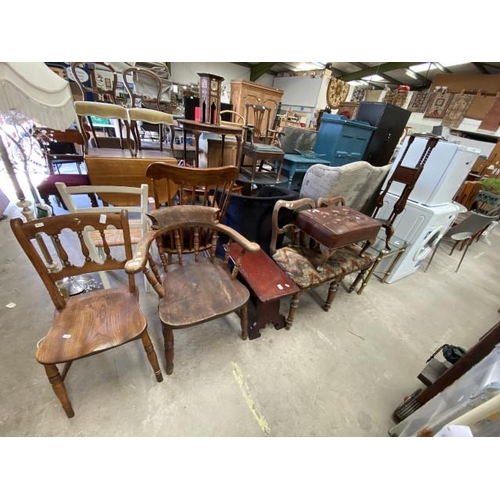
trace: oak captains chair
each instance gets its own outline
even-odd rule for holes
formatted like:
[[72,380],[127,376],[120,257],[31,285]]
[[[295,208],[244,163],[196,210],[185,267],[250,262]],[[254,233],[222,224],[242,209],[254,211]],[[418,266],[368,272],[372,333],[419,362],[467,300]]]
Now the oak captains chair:
[[[164,338],[166,365],[166,374],[172,374],[174,366],[174,330],[190,327],[239,311],[241,319],[241,337],[245,340],[248,335],[248,322],[247,303],[249,299],[249,291],[240,281],[236,279],[241,261],[246,251],[255,252],[260,249],[258,244],[249,241],[237,232],[218,221],[219,210],[215,207],[182,205],[161,208],[155,211],[155,219],[159,229],[149,232],[138,245],[133,258],[124,267],[130,275],[143,271],[159,296],[158,310]],[[151,271],[148,266],[148,256],[155,241],[158,246],[158,252],[161,262],[161,271],[155,263],[151,263]],[[229,257],[233,241],[244,249],[232,268]],[[224,235],[227,240],[223,257],[217,255],[219,235]],[[202,246],[204,241],[209,243]]]
[[[26,222],[19,218],[11,219],[11,227],[16,238],[42,280],[56,309],[48,333],[38,342],[35,359],[43,365],[53,389],[68,417],[74,417],[74,412],[64,382],[73,361],[109,350],[140,338],[156,377],[159,382],[163,379],[155,352],[147,330],[147,321],[139,306],[138,293],[133,275],[128,275],[128,285],[104,290],[97,290],[65,298],[57,285],[62,280],[87,273],[114,270],[123,270],[126,262],[132,258],[132,251],[127,212],[123,211],[119,214],[83,213],[62,215]],[[86,228],[91,228],[99,232],[103,238],[106,257],[101,263],[93,260],[84,235]],[[123,232],[124,250],[121,254],[112,253],[107,242],[106,231],[112,228]],[[53,257],[52,262],[58,265],[47,268],[47,256],[40,253],[40,246],[34,241],[38,238],[43,238],[47,250]],[[65,364],[62,376],[57,368],[58,364]]]

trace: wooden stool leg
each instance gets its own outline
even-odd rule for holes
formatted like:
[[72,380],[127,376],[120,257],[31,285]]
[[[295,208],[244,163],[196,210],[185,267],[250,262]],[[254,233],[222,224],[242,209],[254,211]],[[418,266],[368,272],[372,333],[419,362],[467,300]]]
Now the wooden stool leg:
[[163,381],[163,378],[156,354],[152,344],[151,340],[147,331],[144,331],[141,335],[141,339],[149,361],[152,367],[157,380],[159,382]]
[[171,375],[173,372],[174,365],[173,361],[174,357],[174,340],[173,329],[166,326],[162,324],[162,329],[164,338],[164,342],[166,365],[166,371],[167,375]]
[[44,365],[44,367],[50,383],[54,392],[61,403],[62,406],[65,411],[68,418],[72,418],[74,416],[74,412],[66,390],[65,386],[58,369],[54,363],[49,365]]

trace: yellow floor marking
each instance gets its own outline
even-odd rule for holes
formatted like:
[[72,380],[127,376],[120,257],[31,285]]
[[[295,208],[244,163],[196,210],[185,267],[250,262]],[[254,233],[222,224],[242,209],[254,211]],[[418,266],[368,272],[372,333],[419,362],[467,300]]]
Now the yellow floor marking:
[[232,362],[233,371],[233,375],[236,381],[239,386],[243,396],[248,406],[259,426],[265,435],[270,435],[270,429],[268,424],[265,418],[259,411],[256,407],[255,403],[250,395],[248,387],[244,381],[243,376],[239,367],[237,363]]

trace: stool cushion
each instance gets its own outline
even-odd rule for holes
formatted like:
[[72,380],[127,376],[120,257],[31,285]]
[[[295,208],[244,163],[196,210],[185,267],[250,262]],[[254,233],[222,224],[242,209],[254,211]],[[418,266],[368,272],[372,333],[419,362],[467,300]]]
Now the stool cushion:
[[349,207],[345,206],[330,206],[313,209],[305,210],[297,214],[296,225],[321,244],[330,249],[342,247],[352,243],[356,243],[365,240],[375,240],[376,237],[382,225],[380,221],[376,220]]

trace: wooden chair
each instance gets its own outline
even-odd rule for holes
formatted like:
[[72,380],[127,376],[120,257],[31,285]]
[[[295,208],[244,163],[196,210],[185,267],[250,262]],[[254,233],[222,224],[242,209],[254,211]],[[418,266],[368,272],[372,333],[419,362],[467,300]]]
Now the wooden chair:
[[[312,199],[304,198],[291,201],[279,200],[276,204],[273,211],[273,230],[270,248],[271,256],[277,264],[300,289],[292,296],[286,324],[287,329],[291,328],[302,294],[318,286],[329,284],[327,296],[322,309],[328,312],[333,301],[340,282],[349,274],[356,272],[366,273],[377,257],[366,252],[366,245],[362,247],[355,243],[349,243],[326,255],[323,247],[312,240],[309,235],[312,231],[305,231],[299,227],[297,219],[301,211],[309,209],[316,209],[316,204]],[[337,204],[344,205],[344,201],[342,197],[320,198],[317,206],[332,206]],[[283,247],[277,248],[280,240],[287,242]],[[364,236],[360,235],[359,240],[365,240]],[[365,217],[358,212],[360,216]]]
[[[114,143],[118,145],[121,150],[127,148],[132,156],[134,151],[132,141],[129,124],[129,118],[127,109],[120,105],[107,103],[80,101],[75,101],[74,104],[76,113],[79,119],[80,128],[86,139],[85,149],[84,153],[88,154],[88,147],[89,143],[94,147],[98,148],[105,147],[110,147],[110,139],[114,139]],[[118,120],[119,138],[109,138],[99,137],[95,129],[92,117],[97,117],[106,118],[112,120]],[[125,128],[125,138],[123,135],[123,128]]]
[[[109,63],[101,62],[86,63],[78,62],[72,62],[70,67],[73,78],[77,85],[81,94],[81,100],[85,101],[88,100],[88,94],[92,95],[94,101],[108,103],[117,104],[117,97],[118,75],[115,69]],[[106,75],[109,75],[109,82],[99,82],[96,77],[95,70],[101,70],[106,72]],[[84,64],[92,65],[92,69],[87,79],[87,72],[82,71]]]
[[[166,371],[169,375],[173,373],[174,343],[174,330],[190,327],[239,311],[241,318],[241,337],[245,340],[248,335],[248,325],[247,304],[249,297],[249,290],[236,279],[241,261],[246,251],[255,252],[259,250],[259,245],[251,242],[232,229],[218,222],[219,210],[214,207],[181,205],[162,208],[156,211],[158,220],[162,221],[158,229],[147,234],[139,244],[133,259],[126,264],[125,268],[128,273],[144,272],[160,298],[158,308],[165,344]],[[162,267],[162,273],[153,263],[150,271],[147,257],[154,241],[157,245]],[[229,258],[233,241],[243,248],[232,269]],[[224,254],[222,258],[217,255],[219,234],[227,238]],[[202,249],[200,242],[205,240],[211,243]],[[188,233],[191,237],[185,237]]]
[[[156,355],[147,330],[147,321],[140,309],[134,276],[128,275],[128,285],[111,289],[97,290],[65,298],[58,287],[59,281],[87,273],[124,269],[126,261],[132,259],[132,253],[127,212],[119,214],[84,213],[63,215],[25,222],[19,218],[11,219],[11,227],[19,243],[40,276],[56,309],[49,331],[37,345],[36,360],[43,364],[52,387],[68,417],[74,417],[74,412],[64,382],[73,361],[111,349],[140,338],[158,382],[163,379]],[[101,263],[91,259],[90,251],[85,242],[84,233],[86,227],[94,227],[106,241],[106,230],[111,227],[123,232],[125,257],[112,254],[109,246],[105,246],[106,259]],[[38,237],[51,244],[50,251],[58,263],[57,269],[53,268],[49,271],[46,266],[46,256],[39,253],[39,246],[34,242]],[[62,375],[56,365],[66,363]]]
[[158,136],[158,142],[159,150],[163,152],[163,146],[168,134],[170,149],[173,156],[174,150],[173,146],[175,135],[175,121],[172,115],[161,111],[144,108],[130,108],[127,110],[130,123],[130,129],[133,137],[134,143],[133,155],[137,157],[138,151],[145,149],[153,149],[144,144],[143,138],[148,125],[153,125]]
[[388,218],[382,221],[386,234],[386,250],[390,250],[389,242],[394,233],[394,229],[393,225],[398,215],[402,213],[408,200],[409,196],[422,172],[425,164],[433,149],[439,141],[439,137],[433,136],[429,137],[425,148],[417,164],[413,167],[404,166],[403,162],[408,151],[415,138],[419,134],[412,134],[409,138],[407,146],[399,162],[389,176],[385,186],[378,196],[375,203],[376,207],[372,217],[376,217],[376,215],[384,203],[384,197],[388,192],[393,182],[404,184],[404,187],[399,198],[394,205],[393,209]]
[[55,172],[60,173],[60,168],[64,165],[75,164],[79,174],[81,174],[81,164],[84,163],[85,137],[77,130],[69,130],[62,131],[44,127],[38,127],[33,130],[33,136],[38,143],[50,174],[52,176]]
[[[142,184],[140,188],[120,186],[67,186],[63,183],[57,182],[56,186],[62,198],[70,213],[94,212],[103,214],[118,213],[125,209],[129,216],[130,240],[132,245],[136,245],[148,231],[148,219],[146,215],[148,211],[148,184]],[[99,258],[97,250],[99,250],[101,260],[105,258],[105,244],[111,247],[123,247],[125,244],[123,231],[112,229],[106,230],[106,240],[103,239],[99,231],[88,228],[84,233],[87,245],[90,250],[92,258],[97,261]],[[77,197],[90,194],[97,196],[103,202],[103,206],[79,206]],[[105,272],[101,272],[100,276],[105,288],[110,288],[110,282]]]
[[177,204],[198,204],[206,206],[216,206],[219,210],[219,221],[223,220],[225,214],[238,177],[238,168],[233,166],[202,168],[182,167],[161,162],[152,162],[146,170],[146,176],[152,180],[156,209],[161,205],[158,194],[160,189],[166,189],[167,199],[172,200]]
[[147,133],[153,133],[158,136],[159,151],[163,151],[163,146],[168,132],[170,148],[173,154],[173,146],[175,137],[174,116],[165,112],[165,102],[162,96],[166,90],[160,77],[154,72],[145,68],[135,66],[123,70],[123,79],[129,98],[128,105],[131,130],[136,145],[135,151],[143,149],[144,145],[140,138],[144,139]]
[[[277,131],[270,129],[272,117],[271,114],[271,109],[265,106],[253,104],[246,104],[245,126],[247,130],[247,139],[243,145],[243,153],[240,167],[242,172],[253,182],[258,172],[272,175],[276,175],[277,182],[279,181],[284,159],[284,151],[275,144],[277,140]],[[250,157],[252,165],[250,169],[244,166],[245,157]],[[271,170],[265,170],[264,165],[266,162],[271,165]]]

